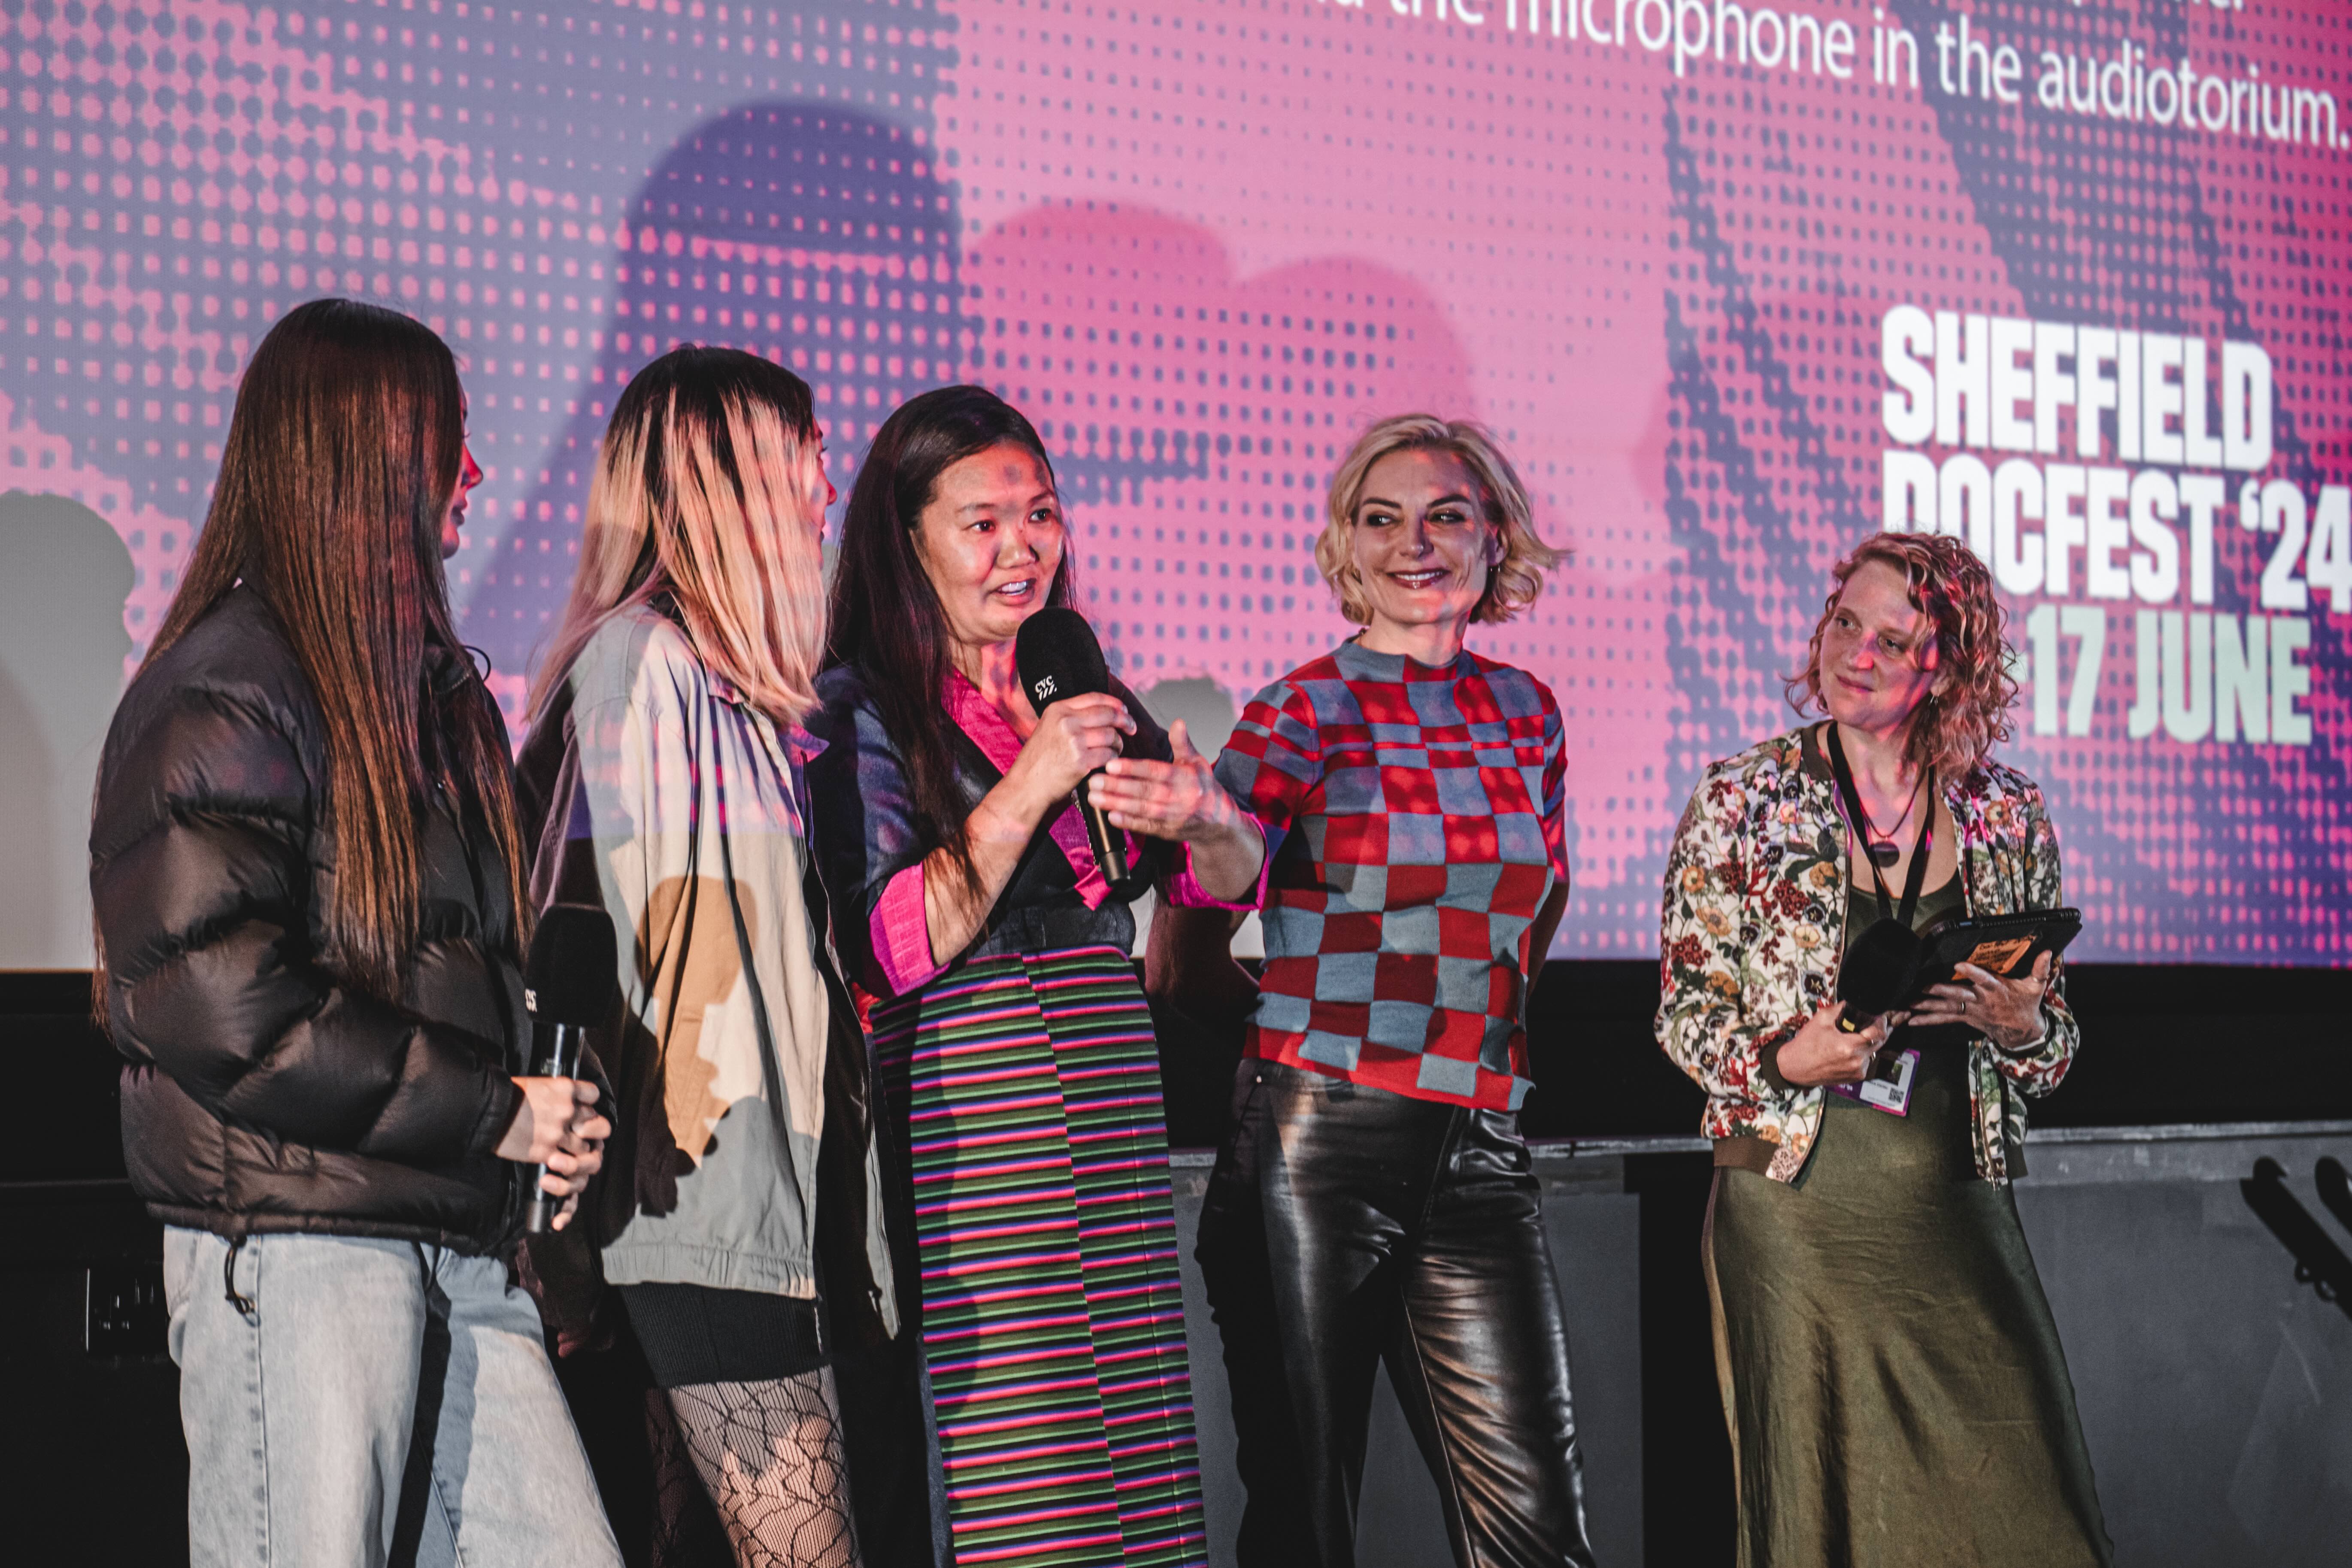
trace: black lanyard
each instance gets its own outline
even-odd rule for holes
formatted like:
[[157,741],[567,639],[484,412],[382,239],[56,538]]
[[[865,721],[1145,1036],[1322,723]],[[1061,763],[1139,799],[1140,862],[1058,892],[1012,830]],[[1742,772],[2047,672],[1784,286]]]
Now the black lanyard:
[[1861,844],[1871,869],[1882,920],[1897,919],[1906,927],[1911,926],[1924,886],[1927,867],[1932,852],[1932,822],[1935,810],[1935,784],[1932,768],[1923,782],[1926,802],[1897,916],[1876,859],[1870,855],[1869,818],[1864,813],[1834,721],[1828,726],[1827,745],[1834,778],[1853,835]]

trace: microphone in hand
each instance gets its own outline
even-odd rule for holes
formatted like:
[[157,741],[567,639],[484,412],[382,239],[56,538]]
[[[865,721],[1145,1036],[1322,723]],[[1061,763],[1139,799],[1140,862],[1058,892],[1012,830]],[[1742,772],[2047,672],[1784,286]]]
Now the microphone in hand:
[[[1097,638],[1084,616],[1071,608],[1048,605],[1023,621],[1015,639],[1016,671],[1034,709],[1042,714],[1051,703],[1076,696],[1109,692],[1109,672]],[[1129,878],[1128,837],[1091,799],[1084,781],[1076,793],[1097,868],[1115,890]]]
[[[525,998],[533,1021],[532,1072],[551,1078],[577,1079],[581,1067],[586,1029],[607,1022],[617,994],[617,949],[614,924],[602,907],[557,903],[541,912],[528,957]],[[541,1182],[550,1168],[542,1163],[532,1168],[524,1230],[531,1235],[546,1232],[565,1201],[546,1192]]]
[[1836,1027],[1848,1034],[1860,1033],[1900,1004],[1909,988],[1924,944],[1908,925],[1885,918],[1867,927],[1844,957],[1838,974],[1836,995],[1846,1004]]

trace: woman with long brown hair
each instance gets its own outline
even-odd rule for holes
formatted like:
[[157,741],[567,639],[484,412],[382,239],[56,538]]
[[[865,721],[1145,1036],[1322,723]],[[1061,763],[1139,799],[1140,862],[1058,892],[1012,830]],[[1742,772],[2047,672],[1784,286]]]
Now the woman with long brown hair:
[[2014,690],[1991,574],[1957,538],[1880,534],[1842,560],[1790,697],[1826,717],[1709,766],[1686,808],[1669,858],[1661,933],[1664,984],[1656,1032],[1668,1056],[1704,1089],[1717,1175],[1704,1244],[1724,1405],[1734,1449],[1741,1564],[2102,1565],[2111,1557],[2065,1363],[2008,1184],[2023,1168],[2026,1105],[2064,1079],[2080,1037],[2050,955],[2007,979],[1967,963],[1909,1014],[1848,1027],[1835,993],[1839,968],[1876,919],[1926,931],[1953,919],[2054,909],[2063,902],[2058,843],[2033,781],[1992,759]]
[[191,1461],[191,1556],[196,1564],[379,1563],[405,1552],[491,1563],[618,1562],[584,1458],[546,1357],[537,1310],[506,1276],[528,1165],[546,1162],[567,1217],[607,1131],[589,1084],[522,1076],[530,1037],[520,973],[521,868],[504,727],[453,626],[442,574],[478,473],[465,447],[463,398],[450,351],[425,327],[391,310],[331,299],[290,310],[254,352],[227,431],[215,495],[184,583],[115,716],[99,771],[90,862],[106,1025],[123,1056],[122,1131],[132,1183],[165,1230],[165,1284]]
[[[1256,874],[1263,842],[1181,737],[1163,733],[1123,686],[1032,707],[1014,668],[1014,641],[1032,615],[1072,601],[1067,533],[1051,465],[1031,422],[985,388],[958,385],[911,398],[878,431],[850,498],[834,595],[833,666],[818,680],[826,749],[809,767],[821,862],[842,914],[835,934],[865,1001],[893,1125],[906,1132],[911,1173],[892,1191],[903,1310],[919,1323],[944,1478],[946,1547],[961,1562],[1059,1565],[1199,1563],[1206,1559],[1158,1066],[1150,1019],[1129,960],[1135,930],[1127,901],[1150,883],[1180,896],[1240,897]],[[1097,864],[1072,793],[1121,751],[1175,763],[1176,780],[1126,826],[1141,833],[1122,868]]]
[[826,948],[826,908],[809,852],[803,761],[825,619],[819,536],[831,499],[809,387],[789,371],[742,351],[685,346],[640,369],[617,401],[591,488],[579,572],[533,695],[533,726],[520,768],[537,900],[601,904],[633,938],[620,949],[622,1017],[597,1043],[618,1087],[614,1171],[591,1192],[584,1231],[598,1248],[594,1270],[547,1271],[557,1319],[578,1324],[595,1276],[614,1285],[657,1388],[648,1414],[658,1458],[681,1442],[740,1561],[845,1568],[859,1560],[893,1562],[895,1487],[871,1463],[851,1491],[832,1356],[887,1342],[896,1330],[863,1040]]

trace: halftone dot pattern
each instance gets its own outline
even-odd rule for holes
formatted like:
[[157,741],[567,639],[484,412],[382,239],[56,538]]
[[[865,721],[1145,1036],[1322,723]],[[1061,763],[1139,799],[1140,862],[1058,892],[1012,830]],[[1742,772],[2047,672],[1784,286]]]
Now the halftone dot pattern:
[[[1686,552],[1670,624],[1679,701],[1670,758],[1678,796],[1707,761],[1792,721],[1780,679],[1799,668],[1837,555],[1880,525],[1879,321],[1893,305],[2263,340],[2280,362],[2279,464],[2309,491],[2345,479],[2341,459],[2315,464],[2295,443],[2297,423],[2343,394],[2334,353],[2295,385],[2282,342],[2236,299],[2254,274],[2299,303],[2339,292],[2346,252],[2342,205],[2317,202],[2302,277],[2252,267],[2200,213],[2214,195],[2187,164],[2179,133],[2088,119],[1746,72],[1701,72],[1675,99],[1668,119],[1668,168],[1689,253],[1668,285],[1668,343],[1677,425],[1666,468],[1675,539]],[[2111,607],[2096,701],[2107,721],[2089,738],[2032,737],[2022,704],[2010,754],[2046,785],[2065,847],[2070,898],[2091,916],[2083,956],[2149,960],[2341,961],[2343,901],[2320,891],[2352,869],[2342,822],[2341,703],[2327,700],[2328,671],[2345,668],[2341,622],[2315,616],[2315,745],[2305,749],[2126,741],[2121,734],[2136,681],[2132,612]],[[2042,49],[2113,58],[2124,31],[2111,13],[1994,6],[1990,22],[2031,60]],[[2245,611],[2270,542],[2225,524],[2217,540],[2218,609]],[[2332,155],[2262,147],[2262,172],[2294,181],[2287,166]],[[1899,6],[1927,40],[1942,13]]]
[[812,384],[818,417],[834,447],[836,483],[845,490],[852,460],[889,409],[918,390],[955,377],[961,323],[953,199],[922,133],[857,106],[759,100],[701,121],[650,169],[614,232],[609,293],[598,301],[604,321],[556,435],[543,448],[490,553],[459,570],[467,630],[505,671],[531,667],[571,581],[588,482],[613,400],[634,370],[681,342],[721,344],[760,353],[791,367]]
[[[1263,5],[1220,2],[1162,11],[1100,5],[1085,15],[1015,4],[962,7],[956,97],[940,103],[939,137],[961,173],[966,221],[982,233],[967,278],[992,295],[982,256],[1012,230],[1094,236],[1068,258],[1099,325],[1138,305],[1145,377],[1185,375],[1223,446],[1208,470],[1080,508],[1082,584],[1145,676],[1205,674],[1240,698],[1349,633],[1313,573],[1311,549],[1332,467],[1370,417],[1416,408],[1481,419],[1497,431],[1532,491],[1539,531],[1578,553],[1520,620],[1475,632],[1473,647],[1532,670],[1557,692],[1570,732],[1570,831],[1582,890],[1570,918],[1571,943],[1591,952],[1643,952],[1655,943],[1654,823],[1673,814],[1656,762],[1667,676],[1659,639],[1667,544],[1656,473],[1666,409],[1655,366],[1664,224],[1655,87],[1593,47],[1302,1]],[[1117,232],[1130,233],[1152,261],[1124,300],[1087,265]],[[1187,334],[1150,314],[1168,289],[1213,318]],[[1196,505],[1257,514],[1256,536]],[[1255,399],[1235,396],[1244,356],[1255,357]],[[1254,570],[1258,605],[1244,618],[1238,584]],[[1363,373],[1367,325],[1378,335],[1378,375]],[[1180,594],[1211,619],[1171,618]],[[1171,620],[1129,617],[1167,596]]]
[[969,271],[979,309],[969,377],[991,384],[1037,420],[1080,517],[1078,580],[1117,669],[1139,684],[1176,673],[1209,673],[1228,685],[1256,685],[1321,653],[1353,629],[1339,617],[1312,561],[1331,469],[1391,387],[1408,386],[1432,405],[1460,406],[1470,395],[1466,360],[1436,303],[1409,279],[1359,262],[1308,263],[1238,279],[1214,234],[1157,214],[1034,208],[974,244]]
[[[2346,93],[2352,23],[2333,8],[2219,9],[2166,0],[1981,1],[1968,16],[2026,59],[2020,108],[1942,94],[1933,32],[1958,14],[1923,0],[1823,0],[1864,41],[1853,80],[1702,61],[1679,79],[1662,55],[1525,30],[1524,6],[1485,6],[1486,26],[1317,0],[1202,0],[1173,8],[1057,0],[589,0],[563,6],[364,0],[264,6],[0,1],[0,483],[72,495],[112,519],[138,568],[125,626],[142,648],[200,524],[237,374],[258,334],[299,300],[347,293],[414,310],[459,351],[484,469],[451,590],[510,716],[572,573],[589,471],[614,395],[638,366],[682,341],[729,343],[777,358],[811,381],[844,489],[877,423],[909,393],[959,378],[995,387],[1039,424],[1066,487],[1082,595],[1122,673],[1138,685],[1205,676],[1238,700],[1347,635],[1311,560],[1329,473],[1367,419],[1412,407],[1487,422],[1527,477],[1545,537],[1577,552],[1521,620],[1475,631],[1472,646],[1545,679],[1568,722],[1574,896],[1563,945],[1594,954],[1651,952],[1665,841],[1698,767],[1790,721],[1780,680],[1798,664],[1833,560],[1879,521],[1878,321],[1895,304],[2263,341],[2278,368],[2277,474],[2315,490],[2347,480],[2346,150],[2128,122],[2033,106],[2038,53],[2105,61],[2125,43],[2217,73]],[[2347,617],[2314,608],[2309,748],[2120,739],[2135,681],[2131,615],[2111,609],[2091,736],[2018,739],[2007,752],[2049,788],[2093,957],[2343,962],[2346,953]],[[2245,614],[2273,539],[2238,530],[2219,530],[2216,612]],[[1873,21],[1918,35],[1922,92],[1868,80]]]
[[[1939,116],[1957,178],[2018,292],[2018,315],[2263,342],[2276,368],[2276,456],[2271,468],[2315,495],[2321,485],[2347,483],[2343,276],[2351,248],[2339,149],[2200,135],[2072,113],[1991,114],[1978,101],[1944,100]],[[2352,949],[2343,902],[2318,890],[2352,878],[2352,832],[2344,822],[2347,721],[2340,680],[2352,650],[2345,617],[2313,615],[2313,745],[2279,747],[2127,741],[2122,731],[2136,684],[2132,614],[2110,610],[2098,703],[2109,721],[2087,739],[2021,738],[2016,754],[2050,792],[2065,832],[2070,886],[2094,919],[2092,955],[2146,960],[2342,961]],[[2352,27],[2340,11],[2287,15],[2147,5],[2130,12],[2003,5],[1989,19],[2028,58],[2115,60],[2126,39],[2167,63],[2187,57],[2204,72],[2347,89]],[[2215,612],[2257,612],[2253,590],[2276,542],[2235,526],[2234,512],[2216,534]]]
[[[547,613],[568,584],[586,463],[616,375],[684,340],[780,349],[790,323],[742,320],[734,251],[754,237],[736,223],[751,193],[727,184],[725,128],[761,103],[887,133],[904,167],[917,164],[954,25],[920,0],[768,7],[621,2],[530,8],[446,0],[342,0],[282,10],[217,4],[113,6],[26,0],[0,15],[0,362],[8,365],[12,430],[32,424],[173,524],[126,531],[140,577],[125,616],[137,651],[159,617],[204,508],[238,368],[275,316],[299,300],[340,292],[411,310],[458,351],[470,399],[472,442],[487,473],[451,582],[468,634],[491,653],[510,716]],[[838,288],[919,226],[937,254],[954,229],[943,209],[889,224],[865,211],[869,186],[832,166],[800,232],[762,230],[761,249]],[[809,375],[846,446],[921,380],[888,373],[879,356]],[[865,290],[824,324],[864,334]],[[523,587],[551,603],[472,605]]]

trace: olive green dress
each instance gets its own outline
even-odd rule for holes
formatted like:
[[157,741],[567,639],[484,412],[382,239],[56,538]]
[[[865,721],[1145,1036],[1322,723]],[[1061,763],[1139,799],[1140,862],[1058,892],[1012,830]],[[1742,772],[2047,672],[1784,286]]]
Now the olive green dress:
[[[1736,1455],[1740,1568],[2103,1568],[2112,1561],[2062,1348],[2008,1186],[1982,1180],[1972,1167],[1965,1030],[1899,1030],[1889,1047],[1922,1047],[1907,1115],[1900,1118],[1832,1093],[1812,1155],[1793,1184],[1731,1166],[1717,1169],[1705,1243],[1720,1382]],[[1921,931],[1961,912],[1958,877],[1922,898],[1914,923]],[[1868,904],[1859,900],[1845,937],[1850,950]]]

